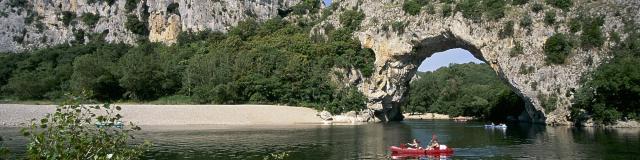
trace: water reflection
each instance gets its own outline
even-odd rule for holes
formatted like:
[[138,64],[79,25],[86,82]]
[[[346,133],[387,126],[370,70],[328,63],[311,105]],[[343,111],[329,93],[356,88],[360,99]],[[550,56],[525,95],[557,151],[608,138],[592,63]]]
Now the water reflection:
[[[208,126],[146,126],[138,137],[152,141],[155,145],[146,155],[146,159],[261,159],[271,153],[288,152],[291,159],[386,159],[390,158],[389,146],[405,143],[416,137],[425,145],[429,142],[432,134],[436,134],[441,143],[453,148],[455,152],[452,157],[421,157],[431,159],[451,158],[476,159],[587,159],[632,159],[640,153],[640,129],[614,129],[551,127],[542,125],[520,124],[509,124],[508,129],[485,129],[481,122],[456,123],[452,121],[407,121],[385,124],[370,124],[351,126],[316,126],[312,125],[292,126],[254,126],[232,127]],[[23,154],[26,140],[19,136],[18,128],[1,128],[0,133],[5,139],[4,145],[9,147],[14,153]]]

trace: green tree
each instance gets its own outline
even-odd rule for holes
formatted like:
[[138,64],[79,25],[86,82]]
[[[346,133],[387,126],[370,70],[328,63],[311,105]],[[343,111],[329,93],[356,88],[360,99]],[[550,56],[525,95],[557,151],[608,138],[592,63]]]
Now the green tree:
[[571,43],[564,35],[560,33],[556,33],[545,41],[544,48],[544,52],[546,57],[545,60],[548,64],[563,64],[568,56],[571,52],[572,48],[572,44]]

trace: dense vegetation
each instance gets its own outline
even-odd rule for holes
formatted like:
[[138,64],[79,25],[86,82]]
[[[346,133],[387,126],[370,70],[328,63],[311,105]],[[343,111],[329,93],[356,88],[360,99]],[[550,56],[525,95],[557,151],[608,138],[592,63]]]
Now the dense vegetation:
[[444,67],[432,72],[425,72],[416,74],[420,78],[411,82],[407,100],[404,106],[405,111],[412,113],[417,113],[432,112],[446,114],[453,116],[472,116],[497,120],[503,120],[507,115],[516,116],[521,113],[523,107],[523,101],[505,84],[500,80],[492,69],[487,64],[479,64],[470,63],[466,64],[453,64],[448,67]]
[[[359,69],[366,77],[373,73],[374,52],[360,47],[360,43],[351,37],[351,33],[358,28],[365,15],[352,9],[339,17],[344,27],[328,32],[329,39],[321,42],[312,41],[309,34],[313,22],[305,23],[292,23],[276,18],[261,23],[250,19],[240,23],[226,34],[210,31],[181,33],[177,44],[170,46],[142,41],[136,46],[121,44],[111,44],[98,40],[92,40],[86,44],[64,45],[16,54],[0,54],[0,82],[4,99],[13,100],[56,100],[66,93],[87,93],[90,98],[102,102],[125,101],[149,101],[169,99],[186,103],[219,104],[257,103],[299,105],[324,109],[335,113],[361,109],[365,107],[363,95],[354,88],[342,88],[330,80],[334,67]],[[130,16],[126,24],[137,33],[146,33],[136,28],[147,28],[134,16]]]
[[544,45],[544,52],[546,57],[545,60],[548,64],[563,64],[568,56],[571,52],[572,48],[572,44],[564,34],[558,33],[547,39]]
[[636,66],[640,63],[640,34],[636,27],[629,35],[626,40],[622,42],[612,49],[611,54],[613,54],[614,58],[601,65],[592,73],[586,77],[584,86],[577,90],[574,101],[574,106],[572,112],[574,121],[583,121],[590,117],[599,122],[609,124],[621,119],[633,119],[638,120],[640,117],[640,98],[640,67]]

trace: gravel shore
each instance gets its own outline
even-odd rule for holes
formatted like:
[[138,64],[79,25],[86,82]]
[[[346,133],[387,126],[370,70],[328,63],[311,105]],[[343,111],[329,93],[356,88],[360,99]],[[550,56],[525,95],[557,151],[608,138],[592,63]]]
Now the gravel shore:
[[[125,123],[133,122],[139,125],[282,125],[305,124],[319,124],[323,122],[317,115],[317,111],[313,109],[301,107],[266,105],[126,105],[116,105],[122,107],[121,114]],[[55,105],[34,105],[12,104],[0,104],[0,126],[22,126],[30,120],[34,118],[40,118],[47,114],[55,111]]]

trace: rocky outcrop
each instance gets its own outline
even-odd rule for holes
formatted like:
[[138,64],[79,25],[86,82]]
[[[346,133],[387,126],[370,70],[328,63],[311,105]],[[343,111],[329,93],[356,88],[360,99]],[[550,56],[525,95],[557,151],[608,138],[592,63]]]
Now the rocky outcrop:
[[[384,120],[402,119],[399,106],[403,99],[409,83],[421,62],[432,54],[454,48],[462,48],[468,50],[477,58],[484,61],[492,67],[500,77],[510,84],[515,92],[526,101],[526,111],[523,118],[533,122],[561,125],[570,124],[570,108],[574,90],[580,87],[580,80],[584,74],[591,71],[610,56],[607,52],[609,47],[615,44],[611,39],[611,32],[621,33],[622,39],[626,36],[622,30],[625,25],[623,17],[635,23],[639,21],[640,13],[636,12],[640,5],[638,1],[597,1],[573,2],[577,5],[567,10],[561,10],[548,5],[543,1],[533,0],[526,4],[517,6],[507,5],[505,11],[505,17],[498,20],[485,20],[478,22],[465,18],[461,12],[453,11],[451,16],[443,16],[443,4],[431,1],[432,12],[426,6],[415,17],[406,13],[402,10],[403,1],[383,0],[346,0],[338,2],[340,6],[329,18],[315,27],[312,33],[323,33],[323,26],[330,24],[339,28],[341,25],[339,21],[342,12],[353,9],[359,10],[366,15],[360,26],[353,34],[361,43],[363,47],[370,48],[375,52],[376,58],[375,66],[376,72],[370,77],[363,77],[359,74],[346,74],[344,85],[356,85],[369,98],[368,107],[377,111],[377,115]],[[605,24],[601,28],[605,38],[604,46],[594,49],[574,49],[564,64],[552,65],[545,63],[544,44],[548,38],[556,33],[569,33],[568,20],[582,14],[604,16]],[[546,10],[552,10],[558,13],[556,17],[557,24],[547,25],[543,22]],[[501,38],[500,33],[508,21],[515,22],[513,35]],[[517,44],[521,45],[523,54],[510,57],[509,53]],[[526,27],[519,24],[524,16],[532,17],[530,27]],[[544,6],[545,11],[536,13],[531,10],[532,5],[537,3]],[[557,101],[548,106],[543,106],[543,100],[549,97],[556,97]],[[521,73],[521,67],[526,67],[530,73]]]
[[[300,2],[300,0],[246,0],[242,1],[228,0],[116,0],[111,4],[105,0],[6,0],[0,2],[0,52],[14,52],[32,48],[39,48],[59,44],[76,42],[85,43],[96,34],[104,33],[104,39],[110,42],[121,42],[133,44],[140,38],[147,38],[153,42],[162,42],[169,44],[176,42],[179,33],[183,31],[199,31],[208,30],[225,32],[240,21],[250,18],[254,18],[259,21],[266,20],[278,15],[278,9],[286,9]],[[128,15],[134,15],[147,26],[149,34],[142,36],[132,33],[126,26]],[[90,14],[99,16],[96,24],[87,24],[84,16]],[[136,2],[129,6],[126,1]]]

